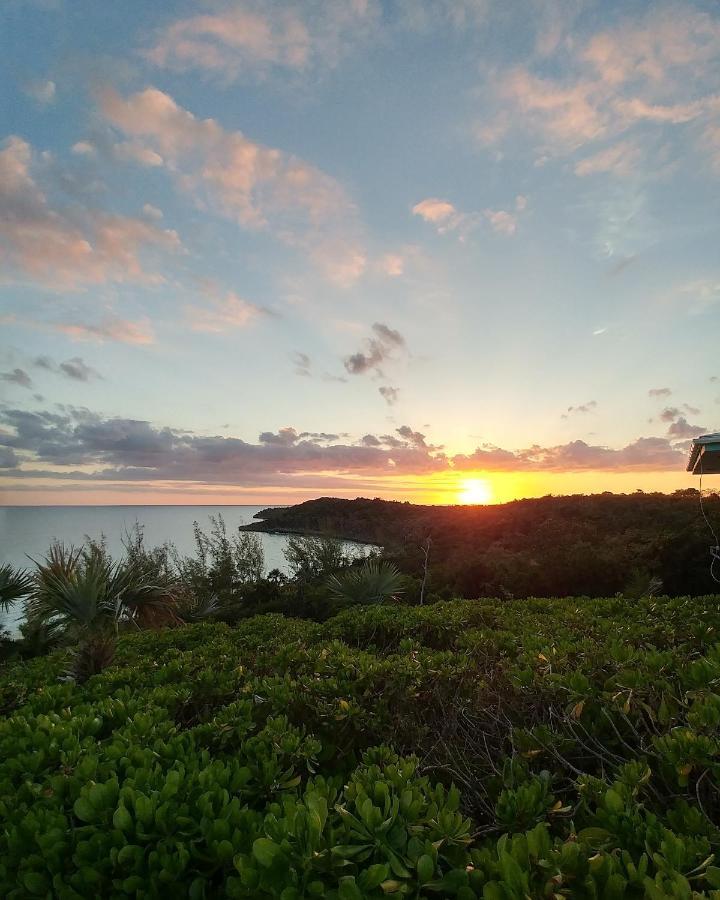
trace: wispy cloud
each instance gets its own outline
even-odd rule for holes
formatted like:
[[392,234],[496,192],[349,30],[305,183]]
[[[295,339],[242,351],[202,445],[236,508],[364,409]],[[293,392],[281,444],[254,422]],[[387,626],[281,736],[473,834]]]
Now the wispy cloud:
[[154,87],[124,98],[112,90],[105,90],[100,97],[101,110],[107,121],[116,129],[158,155],[180,191],[191,196],[200,208],[232,220],[247,229],[267,232],[284,243],[305,250],[330,279],[343,284],[351,284],[365,269],[365,252],[356,234],[358,227],[355,207],[340,184],[333,178],[301,159],[251,140],[239,131],[227,131],[214,119],[199,119],[178,104],[167,94]]
[[24,87],[24,92],[40,105],[48,105],[54,102],[56,95],[56,85],[54,81],[50,80],[34,80],[27,83]]
[[621,141],[580,160],[575,165],[574,170],[576,174],[582,177],[597,174],[610,173],[617,176],[629,176],[634,172],[642,157],[642,150],[635,141]]
[[51,203],[32,171],[34,156],[32,147],[24,139],[14,136],[4,142],[0,155],[0,257],[4,264],[3,280],[32,279],[48,286],[66,288],[113,282],[157,283],[163,280],[158,271],[147,268],[145,261],[152,253],[177,251],[182,247],[176,231],[161,229],[145,220],[74,205],[73,210]]
[[98,323],[61,322],[55,323],[52,327],[76,340],[83,341],[95,341],[100,343],[111,341],[139,345],[146,345],[154,343],[155,339],[152,326],[148,318],[137,321],[126,320],[116,317],[109,317]]
[[65,377],[75,381],[88,382],[93,380],[102,379],[102,377],[96,369],[89,365],[80,357],[76,356],[56,364],[54,360],[48,356],[44,355],[35,358],[33,365],[37,368],[62,375]]
[[33,383],[31,378],[26,371],[19,367],[9,371],[0,373],[0,380],[29,389],[33,389]]
[[373,0],[336,0],[330,5],[310,0],[277,6],[253,0],[238,0],[226,8],[177,20],[159,32],[153,46],[145,52],[145,57],[157,66],[178,71],[199,70],[231,82],[248,73],[263,76],[275,69],[296,72],[312,69],[331,68],[372,29],[380,14],[379,4]]
[[597,401],[591,400],[585,403],[577,405],[572,405],[567,408],[566,412],[561,415],[561,418],[566,419],[570,418],[571,416],[584,415],[595,411],[597,407]]
[[312,360],[308,354],[300,352],[296,352],[292,354],[292,359],[294,366],[295,375],[296,374],[302,377],[311,377]]
[[717,89],[720,72],[720,19],[707,12],[689,5],[652,4],[642,16],[627,14],[618,24],[582,38],[579,33],[554,42],[552,52],[556,67],[562,74],[548,76],[542,53],[535,62],[501,71],[491,83],[497,85],[485,96],[495,115],[484,118],[477,131],[480,140],[488,144],[502,143],[508,135],[530,131],[539,139],[534,151],[545,159],[604,143],[602,147],[575,163],[575,173],[580,176],[603,173],[626,177],[652,152],[656,143],[648,129],[693,126],[691,138],[698,150],[717,160],[714,130],[720,126],[720,94]]
[[233,291],[226,291],[218,296],[217,290],[207,290],[206,295],[207,299],[204,305],[189,305],[186,309],[191,328],[196,331],[201,332],[222,333],[246,327],[259,318],[268,315],[268,311],[240,297]]

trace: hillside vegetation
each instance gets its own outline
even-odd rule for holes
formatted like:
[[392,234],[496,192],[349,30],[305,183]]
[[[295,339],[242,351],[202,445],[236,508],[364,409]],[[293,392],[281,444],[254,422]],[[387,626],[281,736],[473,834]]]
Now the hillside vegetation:
[[5,667],[0,678],[0,894],[6,898],[186,897],[377,898],[388,896],[482,898],[720,898],[720,869],[714,860],[720,841],[720,597],[659,599],[543,599],[438,603],[421,608],[389,604],[350,608],[323,623],[266,615],[228,624],[210,623],[121,634],[112,665],[84,682],[63,679],[68,650]]
[[[621,591],[637,597],[652,589],[672,596],[705,594],[718,589],[709,573],[711,536],[701,515],[698,492],[691,489],[670,495],[651,493],[584,495],[521,500],[494,506],[425,506],[382,500],[324,498],[281,509],[264,509],[254,530],[321,533],[380,544],[403,572],[419,578],[423,573],[427,543],[430,538],[428,590],[449,597],[516,596],[609,596]],[[720,497],[716,494],[706,498],[706,510],[711,520],[720,523]]]

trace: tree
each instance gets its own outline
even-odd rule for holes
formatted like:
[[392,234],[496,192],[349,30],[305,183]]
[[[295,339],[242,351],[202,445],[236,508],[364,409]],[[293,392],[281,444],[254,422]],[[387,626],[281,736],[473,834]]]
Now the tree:
[[304,582],[327,576],[350,564],[353,560],[346,551],[342,541],[334,538],[311,536],[290,536],[283,552],[293,576],[297,581]]

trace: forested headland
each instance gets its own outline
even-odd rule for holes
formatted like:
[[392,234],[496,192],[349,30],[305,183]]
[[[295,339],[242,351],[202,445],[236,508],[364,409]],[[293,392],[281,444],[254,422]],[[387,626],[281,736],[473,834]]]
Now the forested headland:
[[[650,592],[672,595],[704,595],[717,588],[710,574],[710,547],[714,542],[701,513],[699,492],[691,488],[671,495],[652,493],[581,495],[519,500],[500,505],[474,506],[427,506],[376,499],[351,500],[323,498],[284,508],[269,508],[258,514],[259,522],[248,529],[300,533],[313,533],[377,543],[405,574],[421,580],[427,568],[427,590],[442,597],[525,596],[607,596],[621,592],[634,597]],[[720,523],[720,496],[710,494],[704,501],[709,518]]]

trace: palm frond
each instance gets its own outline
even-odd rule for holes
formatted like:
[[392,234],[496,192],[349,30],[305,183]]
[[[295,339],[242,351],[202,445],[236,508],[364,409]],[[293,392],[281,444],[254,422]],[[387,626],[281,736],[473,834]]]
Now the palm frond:
[[16,569],[8,564],[0,566],[0,608],[7,613],[13,604],[25,598],[30,592],[34,583],[32,575],[26,570]]
[[331,595],[337,600],[348,603],[358,604],[369,603],[381,603],[386,599],[394,597],[404,591],[405,579],[395,565],[384,560],[368,559],[361,566],[351,568],[345,572],[334,575],[327,582]]

